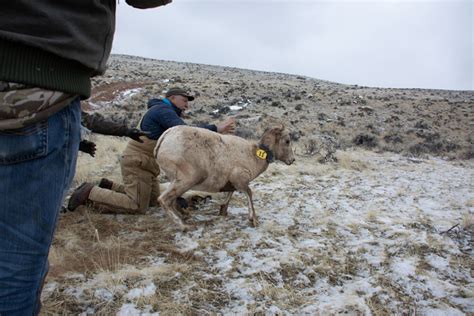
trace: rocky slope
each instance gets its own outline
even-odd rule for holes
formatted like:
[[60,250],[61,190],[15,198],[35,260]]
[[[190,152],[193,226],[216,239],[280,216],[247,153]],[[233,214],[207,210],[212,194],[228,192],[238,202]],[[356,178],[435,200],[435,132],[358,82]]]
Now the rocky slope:
[[145,110],[148,99],[162,95],[171,86],[184,86],[198,97],[191,105],[191,109],[187,114],[189,123],[217,121],[226,116],[235,116],[238,120],[238,135],[248,138],[256,138],[270,122],[281,121],[291,128],[293,138],[300,153],[319,156],[320,161],[334,159],[332,153],[337,149],[359,146],[380,151],[390,151],[417,156],[428,154],[451,158],[469,159],[473,157],[473,123],[474,91],[462,91],[376,88],[341,84],[294,75],[246,70],[234,68],[155,60],[123,55],[113,55],[106,74],[93,80],[93,96],[83,105],[87,109],[99,110],[116,119],[122,120],[127,117],[131,125],[135,125]]

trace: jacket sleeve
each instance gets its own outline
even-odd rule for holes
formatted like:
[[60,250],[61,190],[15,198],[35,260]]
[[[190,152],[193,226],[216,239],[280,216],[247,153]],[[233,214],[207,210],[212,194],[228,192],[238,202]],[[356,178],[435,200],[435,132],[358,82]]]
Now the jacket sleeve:
[[217,132],[217,126],[213,124],[205,124],[201,125],[197,125],[198,127],[207,129],[212,131]]
[[126,3],[131,6],[135,8],[144,9],[157,7],[162,6],[168,4],[172,2],[172,0],[126,0]]
[[[159,124],[166,129],[176,126],[181,125],[187,125],[173,110],[169,109],[165,110],[163,109],[158,113],[159,114],[154,116],[154,121]],[[217,126],[212,124],[199,124],[201,125],[197,125],[197,127],[204,128],[212,131],[217,132]]]
[[116,122],[106,118],[100,114],[96,112],[90,114],[86,112],[81,112],[81,121],[84,126],[93,132],[105,135],[122,136],[128,136],[129,129],[126,122]]
[[158,111],[151,117],[153,121],[161,126],[165,129],[180,125],[188,125],[171,109],[172,108],[168,109],[163,108]]

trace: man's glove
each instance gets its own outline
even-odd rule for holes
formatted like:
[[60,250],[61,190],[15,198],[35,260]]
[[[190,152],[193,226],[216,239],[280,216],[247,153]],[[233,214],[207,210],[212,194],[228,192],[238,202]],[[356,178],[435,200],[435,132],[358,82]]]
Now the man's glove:
[[79,145],[79,150],[86,153],[90,154],[93,158],[94,157],[96,150],[96,144],[93,142],[85,140],[81,140],[80,144]]
[[140,136],[146,136],[150,134],[147,132],[145,132],[135,128],[131,128],[133,129],[128,129],[125,135],[126,136],[127,136],[138,142],[143,143],[143,140],[140,139]]

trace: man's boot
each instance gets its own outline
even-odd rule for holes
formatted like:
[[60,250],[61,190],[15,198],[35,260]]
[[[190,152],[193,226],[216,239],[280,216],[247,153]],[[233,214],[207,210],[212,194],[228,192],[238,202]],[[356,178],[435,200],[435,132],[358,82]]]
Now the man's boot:
[[191,215],[190,209],[188,209],[188,205],[187,201],[183,198],[182,197],[178,197],[176,200],[176,206],[177,210],[183,219],[188,219]]
[[99,185],[97,185],[101,188],[112,190],[113,183],[114,182],[106,178],[102,178],[100,181]]
[[85,182],[79,186],[73,193],[70,198],[68,204],[68,209],[69,211],[73,211],[78,207],[81,205],[85,205],[88,200],[91,191],[94,186],[92,183],[89,183]]
[[189,207],[188,202],[186,201],[187,200],[181,197],[178,197],[176,200],[177,205],[179,209],[185,209]]

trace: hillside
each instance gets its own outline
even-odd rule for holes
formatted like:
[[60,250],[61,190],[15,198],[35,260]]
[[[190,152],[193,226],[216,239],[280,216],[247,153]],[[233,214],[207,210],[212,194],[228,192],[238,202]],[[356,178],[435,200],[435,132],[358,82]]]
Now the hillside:
[[[149,98],[158,96],[171,86],[185,86],[198,95],[187,118],[188,122],[215,122],[227,116],[237,116],[239,136],[256,139],[271,122],[282,121],[291,129],[297,161],[291,166],[272,162],[266,172],[251,183],[255,208],[261,224],[253,229],[247,222],[247,198],[236,192],[229,205],[228,217],[218,216],[219,196],[199,200],[188,219],[197,228],[181,233],[160,207],[150,208],[146,215],[100,214],[94,208],[80,207],[76,212],[62,213],[50,255],[50,271],[43,295],[43,315],[57,314],[90,315],[317,315],[472,315],[474,311],[474,279],[472,273],[474,262],[474,161],[472,157],[472,110],[474,95],[473,91],[453,91],[373,88],[343,85],[304,77],[211,66],[161,61],[128,56],[113,56],[108,74],[94,79],[94,95],[83,107],[135,124],[144,111]],[[119,159],[128,139],[91,134],[98,147],[95,159],[80,152],[74,186],[86,181],[97,182],[102,177],[121,181]]]
[[474,91],[461,91],[375,88],[344,85],[300,76],[194,64],[160,61],[129,56],[118,55],[112,58],[106,75],[94,80],[94,94],[89,103],[98,105],[100,110],[119,117],[127,116],[131,124],[135,124],[145,109],[147,100],[152,97],[158,97],[171,86],[184,86],[199,97],[192,103],[188,118],[191,123],[220,120],[222,116],[234,116],[238,119],[240,136],[257,137],[262,133],[262,126],[268,126],[268,122],[275,119],[285,122],[292,131],[293,139],[301,152],[326,156],[328,151],[356,146],[383,151],[390,151],[415,156],[427,154],[450,158],[468,159],[473,157],[474,145],[473,123]]

